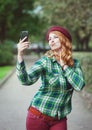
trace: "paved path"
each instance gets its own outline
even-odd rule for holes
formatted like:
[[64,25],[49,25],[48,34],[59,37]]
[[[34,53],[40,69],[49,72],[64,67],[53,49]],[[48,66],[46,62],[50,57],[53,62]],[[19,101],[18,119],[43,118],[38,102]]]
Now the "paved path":
[[[16,73],[14,73],[11,77],[0,89],[0,130],[26,130],[25,125],[25,120],[27,111],[26,111],[29,105],[30,101],[37,90],[40,83],[40,79],[38,82],[31,86],[30,87],[26,86],[25,87],[21,85],[16,76]],[[92,130],[92,113],[88,111],[85,104],[83,98],[82,100],[78,93],[74,93],[73,98],[73,108],[72,112],[68,117],[68,130]]]

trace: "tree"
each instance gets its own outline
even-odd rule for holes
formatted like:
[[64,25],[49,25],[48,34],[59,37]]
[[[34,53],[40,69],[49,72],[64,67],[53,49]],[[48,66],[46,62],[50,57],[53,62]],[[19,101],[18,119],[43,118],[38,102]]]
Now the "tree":
[[91,37],[92,31],[92,14],[91,12],[92,4],[91,0],[83,1],[85,0],[61,0],[57,0],[49,1],[51,0],[42,1],[44,0],[40,0],[36,2],[37,7],[39,4],[42,8],[41,13],[47,20],[48,25],[62,25],[68,28],[72,34],[75,40],[76,38],[77,43],[76,45],[77,49],[82,50],[89,50],[89,42]]
[[6,1],[0,0],[0,41],[2,41],[1,44],[5,39],[9,39],[14,40],[19,39],[20,31],[23,30],[27,30],[31,33],[30,34],[36,35],[38,33],[39,35],[39,32],[40,26],[38,25],[42,24],[38,16],[34,14],[33,9],[34,11],[34,1],[36,0],[4,0]]

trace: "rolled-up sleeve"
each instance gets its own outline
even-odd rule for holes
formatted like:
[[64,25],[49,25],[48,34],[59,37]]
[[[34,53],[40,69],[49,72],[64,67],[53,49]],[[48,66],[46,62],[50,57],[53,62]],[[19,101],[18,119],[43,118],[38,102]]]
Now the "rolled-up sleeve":
[[85,85],[85,82],[83,72],[81,68],[80,64],[78,60],[74,60],[74,67],[68,67],[64,70],[64,74],[68,81],[75,90],[78,91],[82,90]]
[[24,61],[23,61],[20,63],[17,62],[16,69],[16,73],[20,81],[23,85],[30,85],[34,83],[38,80],[40,76],[43,72],[45,61],[44,57],[43,59],[42,57],[41,59],[35,62],[33,66],[32,64],[32,68],[31,66],[30,68],[27,72],[25,65]]

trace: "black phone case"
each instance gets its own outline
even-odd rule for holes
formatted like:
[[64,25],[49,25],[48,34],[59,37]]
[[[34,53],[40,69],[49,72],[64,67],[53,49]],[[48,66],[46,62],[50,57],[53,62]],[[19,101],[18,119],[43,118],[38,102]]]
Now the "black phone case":
[[21,41],[24,37],[27,37],[24,41],[28,41],[28,35],[28,31],[21,31],[20,37]]

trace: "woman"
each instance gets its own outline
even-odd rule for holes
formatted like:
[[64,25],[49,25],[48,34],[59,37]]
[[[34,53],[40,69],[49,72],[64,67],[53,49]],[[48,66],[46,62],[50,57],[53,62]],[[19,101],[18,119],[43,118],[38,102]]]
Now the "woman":
[[33,98],[28,109],[28,112],[26,122],[26,129],[29,130],[67,130],[67,116],[71,111],[71,100],[73,92],[73,90],[79,91],[83,88],[85,84],[84,80],[83,75],[79,61],[75,59],[73,59],[72,54],[72,47],[71,42],[72,44],[72,39],[70,34],[67,29],[64,28],[60,26],[53,26],[48,29],[46,36],[46,39],[48,42],[51,49],[42,57],[37,61],[34,64],[29,70],[28,72],[26,71],[25,64],[23,58],[23,51],[29,47],[29,42],[24,42],[24,41],[26,37],[22,40],[19,41],[18,46],[18,56],[17,71],[17,75],[22,84],[26,85],[30,85],[34,83],[41,77],[42,83],[42,85],[40,86],[38,91]]

